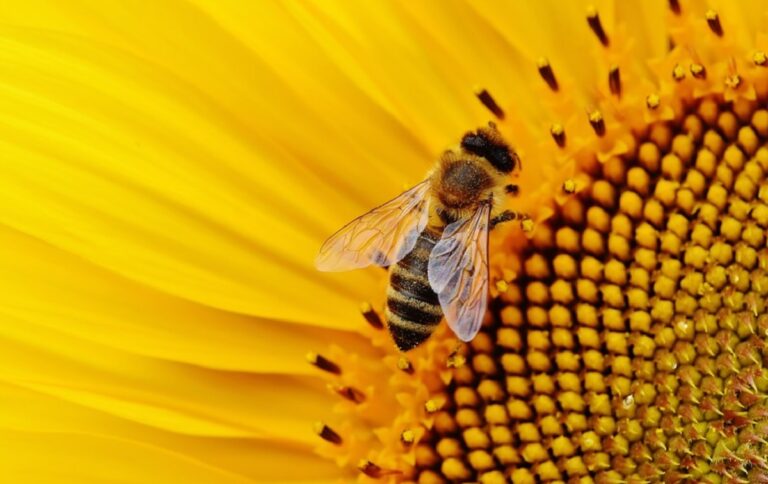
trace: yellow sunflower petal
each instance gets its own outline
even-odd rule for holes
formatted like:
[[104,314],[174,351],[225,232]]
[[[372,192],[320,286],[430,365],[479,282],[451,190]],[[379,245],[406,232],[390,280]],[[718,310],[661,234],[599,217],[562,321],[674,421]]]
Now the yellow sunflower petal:
[[[0,467],[6,475],[14,476],[14,481],[27,483],[48,482],[84,483],[93,482],[118,482],[137,483],[146,482],[146,475],[169,482],[178,479],[188,482],[215,483],[246,483],[248,479],[195,462],[187,457],[141,444],[112,438],[73,434],[33,433],[5,430],[0,430]],[[140,462],[141,466],[129,466],[125,462]]]
[[[203,475],[211,474],[215,482],[250,480],[276,482],[283,480],[311,482],[338,477],[338,470],[309,453],[304,446],[260,438],[189,435],[156,428],[41,393],[12,385],[0,384],[0,433],[6,443],[6,436],[17,436],[21,439],[39,437],[34,446],[20,447],[13,453],[0,452],[0,469],[15,469],[19,466],[32,466],[41,480],[32,482],[47,482],[41,477],[67,473],[82,478],[97,470],[102,479],[134,475],[138,482],[146,482],[147,477],[163,471],[154,467],[166,459],[168,468],[200,468],[207,469]],[[88,450],[99,442],[104,442],[115,457],[125,457],[123,464],[94,468],[86,461],[91,455]],[[49,461],[50,448],[68,453],[70,459]],[[133,449],[144,449],[134,460],[127,460]],[[99,480],[91,474],[89,480],[76,482],[88,482]],[[51,438],[45,447],[45,437]],[[306,469],[312,469],[312,478]],[[48,465],[41,465],[43,458]],[[193,478],[187,482],[199,482]]]
[[305,353],[317,340],[330,340],[353,345],[361,341],[359,337],[343,331],[308,327],[299,332],[284,322],[232,313],[167,295],[119,276],[84,260],[10,229],[0,227],[0,245],[6,250],[0,251],[0,272],[12,275],[0,291],[0,314],[21,320],[28,324],[58,331],[73,338],[92,342],[132,354],[225,370],[299,374],[313,371],[304,360]]
[[310,377],[257,374],[206,369],[196,366],[137,356],[68,336],[57,330],[6,317],[7,324],[0,326],[0,380],[152,426],[181,433],[218,436],[268,436],[302,441],[312,437],[301,431],[315,420],[314,407],[322,400],[327,406],[334,400]]
[[[333,225],[323,222],[348,196],[322,178],[328,172],[317,155],[320,138],[314,146],[306,137],[300,145],[293,143],[309,120],[289,117],[294,135],[285,130],[280,138],[245,121],[254,112],[289,112],[298,109],[295,98],[287,106],[265,107],[265,101],[278,103],[291,92],[254,55],[236,43],[210,19],[198,12],[177,6],[180,22],[188,21],[201,32],[193,60],[153,51],[127,52],[108,43],[115,39],[84,40],[81,35],[7,27],[0,34],[0,54],[5,70],[0,91],[0,105],[5,113],[17,113],[0,123],[2,138],[4,223],[52,243],[147,285],[205,304],[234,311],[306,323],[349,327],[349,309],[362,298],[372,278],[363,273],[352,277],[358,284],[341,286],[317,275],[310,267],[318,245]],[[354,191],[367,197],[360,207],[376,202],[370,187],[381,186],[380,172],[358,156],[362,145],[348,153],[349,173],[368,173]],[[142,9],[121,16],[121,25],[152,38],[164,30],[146,25]],[[394,163],[405,161],[403,156],[386,157],[376,165],[394,173]],[[259,66],[251,76],[242,77],[241,65]],[[220,51],[232,52],[229,57],[216,59],[213,66],[207,59]],[[299,304],[288,304],[299,294],[314,294]],[[301,161],[311,157],[318,161],[317,169]],[[312,131],[327,140],[332,134]],[[345,218],[363,210],[351,208]],[[223,81],[229,75],[234,87]],[[270,129],[282,130],[272,121]],[[398,184],[416,179],[400,178]]]

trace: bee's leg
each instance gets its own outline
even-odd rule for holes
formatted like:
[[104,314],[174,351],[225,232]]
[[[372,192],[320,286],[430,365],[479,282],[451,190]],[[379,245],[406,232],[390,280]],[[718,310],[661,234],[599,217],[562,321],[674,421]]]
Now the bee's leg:
[[507,210],[494,217],[490,221],[490,228],[493,229],[497,225],[508,221],[515,220],[521,218],[521,216],[519,213],[509,210]]
[[509,184],[505,186],[505,190],[507,194],[509,194],[513,196],[515,196],[519,194],[519,186],[516,184]]

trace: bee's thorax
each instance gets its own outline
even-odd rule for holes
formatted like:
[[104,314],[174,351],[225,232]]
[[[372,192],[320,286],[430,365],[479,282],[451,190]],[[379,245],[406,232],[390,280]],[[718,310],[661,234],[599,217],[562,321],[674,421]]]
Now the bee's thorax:
[[474,206],[482,199],[485,192],[493,186],[494,182],[487,170],[476,157],[461,157],[451,153],[445,155],[441,160],[439,168],[434,174],[433,183],[435,194],[442,205],[449,209],[461,209]]

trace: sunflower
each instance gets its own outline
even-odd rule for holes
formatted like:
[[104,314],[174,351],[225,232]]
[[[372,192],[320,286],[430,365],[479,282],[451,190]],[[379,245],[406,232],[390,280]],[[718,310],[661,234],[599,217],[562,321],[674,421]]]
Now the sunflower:
[[[476,482],[768,482],[768,376],[765,371],[768,321],[768,146],[768,45],[760,2],[465,2],[222,2],[167,0],[148,3],[26,1],[0,5],[0,166],[0,263],[4,282],[0,300],[0,475],[14,482]],[[521,156],[520,193],[509,205],[529,216],[524,223],[495,229],[491,242],[491,308],[478,338],[463,346],[444,327],[413,352],[397,353],[380,317],[387,277],[376,269],[332,276],[316,274],[311,263],[322,239],[347,220],[419,181],[438,154],[468,130],[492,120]]]

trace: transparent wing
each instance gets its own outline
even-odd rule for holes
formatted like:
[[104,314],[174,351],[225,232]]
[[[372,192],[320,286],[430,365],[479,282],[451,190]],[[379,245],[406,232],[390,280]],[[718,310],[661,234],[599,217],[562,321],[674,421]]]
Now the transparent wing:
[[486,312],[489,270],[488,272],[488,241],[490,204],[483,204],[470,218],[458,221],[447,226],[440,241],[436,244],[430,256],[428,267],[428,277],[431,287],[437,294],[448,325],[462,341],[471,341],[479,330]]
[[428,203],[429,181],[425,180],[404,193],[350,222],[327,240],[321,248],[315,262],[317,269],[324,271],[341,271],[361,268],[373,264],[381,266],[389,266],[406,256],[414,247],[419,235],[426,227],[429,211]]

